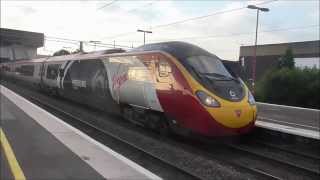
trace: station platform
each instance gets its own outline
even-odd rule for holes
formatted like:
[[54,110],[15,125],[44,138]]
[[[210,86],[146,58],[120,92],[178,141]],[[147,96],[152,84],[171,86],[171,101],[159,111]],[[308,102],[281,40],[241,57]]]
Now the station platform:
[[259,102],[261,103],[257,103],[258,107],[258,117],[256,122],[256,126],[274,131],[300,136],[313,139],[320,140],[320,110],[316,109],[305,108],[273,104],[263,103]]
[[61,120],[6,88],[1,86],[1,144],[1,172],[0,179],[14,179],[18,180],[31,179],[57,179],[61,180],[78,179],[83,179],[87,180],[92,179],[129,179],[139,180],[146,179],[161,179],[161,178],[139,165],[100,143],[83,133],[67,124]]
[[316,139],[316,140],[320,140],[320,131],[318,130],[312,130],[301,127],[296,127],[289,124],[283,124],[276,122],[272,122],[266,121],[266,120],[261,118],[260,120],[259,117],[255,124],[255,126],[260,127],[266,129],[273,130],[271,131],[281,132],[287,134],[295,135],[307,138]]

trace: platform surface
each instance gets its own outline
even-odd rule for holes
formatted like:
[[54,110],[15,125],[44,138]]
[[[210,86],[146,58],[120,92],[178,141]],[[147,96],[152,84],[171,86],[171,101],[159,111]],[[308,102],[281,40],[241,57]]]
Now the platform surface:
[[263,103],[257,103],[258,109],[258,118],[262,121],[280,124],[305,129],[311,130],[318,131],[320,130],[320,110],[316,109],[305,108],[299,107],[290,106],[273,104]]
[[[6,88],[1,86],[1,156],[1,174],[0,179],[21,179],[21,177],[27,179],[86,179],[132,179],[136,180],[145,179],[161,179],[161,178],[121,155],[96,141],[37,106],[33,104]],[[8,145],[13,153],[8,153]]]
[[263,103],[257,103],[258,107],[258,118],[256,122],[256,126],[264,128],[289,134],[292,134],[305,137],[307,138],[311,138],[320,140],[320,110],[289,106],[273,104]]

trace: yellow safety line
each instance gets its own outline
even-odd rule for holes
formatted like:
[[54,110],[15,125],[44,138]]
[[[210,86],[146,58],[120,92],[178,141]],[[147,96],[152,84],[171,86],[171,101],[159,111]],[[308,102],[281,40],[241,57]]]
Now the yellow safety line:
[[10,145],[2,129],[0,127],[0,133],[1,139],[0,137],[2,147],[8,162],[10,167],[10,169],[15,179],[16,180],[26,180],[25,176],[18,162]]

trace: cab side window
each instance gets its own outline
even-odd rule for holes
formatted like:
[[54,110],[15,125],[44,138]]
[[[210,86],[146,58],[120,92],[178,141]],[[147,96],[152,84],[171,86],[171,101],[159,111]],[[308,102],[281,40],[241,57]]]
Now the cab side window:
[[58,75],[58,70],[60,66],[59,64],[49,64],[47,67],[47,73],[46,78],[49,79],[56,79]]

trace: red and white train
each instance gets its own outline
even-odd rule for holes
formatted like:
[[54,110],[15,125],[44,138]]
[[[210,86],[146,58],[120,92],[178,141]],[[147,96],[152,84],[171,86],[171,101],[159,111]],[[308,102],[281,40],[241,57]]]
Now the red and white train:
[[207,136],[222,136],[243,134],[249,132],[254,126],[257,114],[254,98],[242,80],[228,71],[218,57],[199,47],[183,42],[167,42],[145,45],[127,52],[101,54],[78,54],[4,63],[0,63],[1,73],[4,78],[17,80],[77,102],[81,103],[113,113],[119,113],[132,122],[160,130],[164,132],[171,130],[181,133],[187,133],[191,132]]

